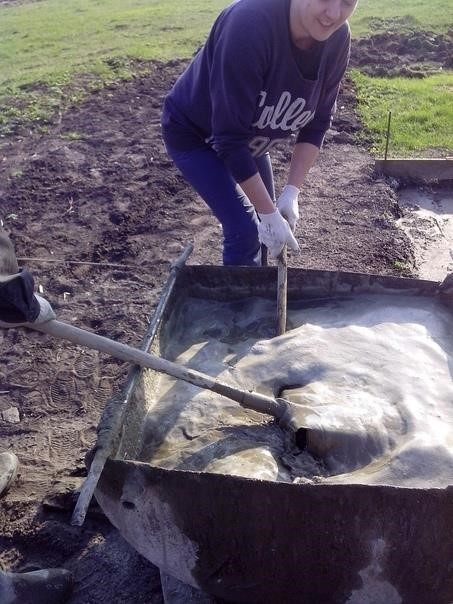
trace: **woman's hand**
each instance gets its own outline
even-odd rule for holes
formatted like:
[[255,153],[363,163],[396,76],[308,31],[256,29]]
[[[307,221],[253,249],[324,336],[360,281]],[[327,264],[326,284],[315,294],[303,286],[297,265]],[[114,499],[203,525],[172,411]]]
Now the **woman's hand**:
[[260,242],[268,248],[269,253],[272,258],[276,258],[282,250],[285,244],[293,251],[299,251],[299,246],[292,233],[290,226],[280,213],[278,209],[273,212],[268,214],[263,214],[259,213],[260,222],[258,226],[258,234]]
[[287,221],[292,231],[295,232],[296,225],[299,218],[299,210],[298,201],[299,189],[292,185],[286,185],[283,190],[277,201],[277,207],[281,214]]

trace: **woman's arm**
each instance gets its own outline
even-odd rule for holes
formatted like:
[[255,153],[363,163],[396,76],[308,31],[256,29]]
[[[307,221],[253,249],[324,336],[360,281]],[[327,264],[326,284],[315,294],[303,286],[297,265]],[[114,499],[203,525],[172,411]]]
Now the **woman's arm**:
[[294,147],[288,177],[288,184],[300,189],[302,186],[309,171],[316,161],[319,154],[319,149],[316,145],[309,143],[297,143]]
[[298,199],[300,190],[310,169],[314,164],[319,154],[319,148],[315,145],[311,143],[296,143],[293,151],[288,178],[288,183],[284,188],[277,201],[277,207],[282,216],[287,220],[293,232],[295,231],[296,225],[299,218],[299,208]]
[[[297,143],[294,148],[289,171],[288,184],[300,189],[309,171],[314,164],[319,154],[319,148],[313,144],[307,143]],[[254,206],[256,211],[261,214],[268,214],[275,211],[275,206],[273,201],[270,197],[259,173],[257,173],[239,184]]]
[[260,214],[266,214],[273,213],[275,210],[274,200],[272,200],[259,173],[257,173],[239,184],[246,195],[253,205],[256,211]]

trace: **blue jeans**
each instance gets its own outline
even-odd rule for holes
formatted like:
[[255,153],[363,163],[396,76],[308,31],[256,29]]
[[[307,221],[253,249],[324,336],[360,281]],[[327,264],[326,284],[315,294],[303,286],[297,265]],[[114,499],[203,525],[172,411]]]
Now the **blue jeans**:
[[[176,149],[166,143],[167,152],[183,176],[207,204],[221,224],[223,232],[223,265],[261,265],[261,248],[258,236],[257,227],[259,220],[254,208],[225,165],[210,146],[202,143],[189,150]],[[258,170],[272,199],[275,198],[273,175],[270,156],[267,154],[255,159]]]

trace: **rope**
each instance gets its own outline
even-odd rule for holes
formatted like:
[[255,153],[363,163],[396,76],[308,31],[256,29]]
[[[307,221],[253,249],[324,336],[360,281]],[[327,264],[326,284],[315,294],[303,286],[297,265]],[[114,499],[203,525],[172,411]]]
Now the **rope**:
[[65,264],[84,265],[103,267],[116,268],[122,268],[127,267],[134,268],[138,268],[137,265],[129,264],[102,263],[100,262],[78,261],[55,259],[42,258],[32,257],[18,257],[17,260],[22,261],[45,262]]

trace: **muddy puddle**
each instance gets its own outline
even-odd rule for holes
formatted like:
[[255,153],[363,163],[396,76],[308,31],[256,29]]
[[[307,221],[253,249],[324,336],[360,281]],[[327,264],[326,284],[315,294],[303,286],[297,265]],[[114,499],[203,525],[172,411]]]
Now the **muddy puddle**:
[[443,280],[445,276],[453,271],[453,187],[434,188],[413,186],[402,189],[399,193],[399,203],[403,211],[403,216],[398,222],[399,227],[407,234],[413,244],[417,272],[420,278],[431,280]]
[[452,312],[435,299],[416,296],[365,295],[340,299],[293,302],[288,309],[288,331],[283,335],[275,338],[275,302],[258,298],[235,303],[188,299],[181,312],[177,330],[167,348],[165,356],[244,390],[254,390],[273,396],[279,395],[303,407],[306,424],[316,435],[307,451],[300,451],[273,420],[208,391],[162,376],[158,386],[159,397],[150,411],[144,429],[144,443],[140,459],[162,467],[224,473],[284,482],[332,482],[441,487],[453,483],[453,382]]

